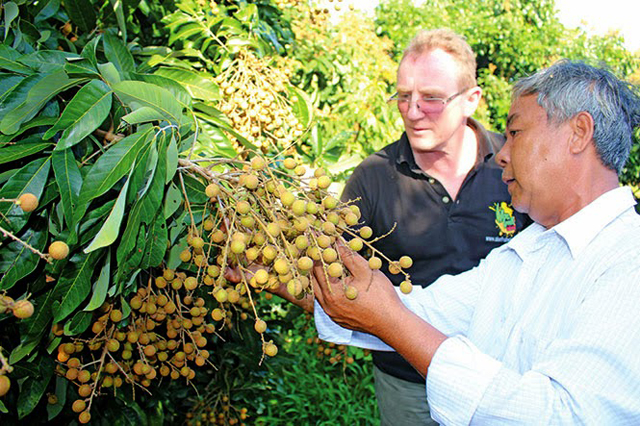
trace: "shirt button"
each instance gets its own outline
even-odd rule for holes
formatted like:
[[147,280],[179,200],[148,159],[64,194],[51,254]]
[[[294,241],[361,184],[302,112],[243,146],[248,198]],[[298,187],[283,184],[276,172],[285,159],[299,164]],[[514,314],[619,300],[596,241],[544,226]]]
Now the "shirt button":
[[443,203],[447,204],[448,203],[450,202],[450,198],[448,196],[444,196],[442,199]]
[[434,178],[430,178],[429,177],[428,182],[433,185],[435,183],[435,179]]

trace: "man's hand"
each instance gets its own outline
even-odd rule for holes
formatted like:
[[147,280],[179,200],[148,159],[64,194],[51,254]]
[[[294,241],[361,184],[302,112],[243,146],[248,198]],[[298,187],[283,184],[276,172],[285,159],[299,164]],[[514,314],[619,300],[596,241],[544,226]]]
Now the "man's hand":
[[[320,264],[316,263],[313,271],[315,279],[314,290],[315,297],[328,315],[338,324],[346,328],[378,335],[389,322],[389,315],[396,310],[405,308],[397,295],[392,284],[384,274],[378,270],[371,270],[366,260],[361,256],[345,247],[342,243],[338,243],[338,250],[344,266],[348,269],[351,275],[345,278],[339,279],[328,278]],[[352,300],[346,297],[346,289],[342,286],[353,287],[357,292],[357,297]]]
[[419,373],[426,377],[428,367],[435,352],[446,336],[412,312],[402,303],[390,281],[378,270],[372,271],[364,258],[339,244],[338,250],[344,265],[349,271],[351,276],[343,279],[345,285],[354,287],[357,291],[357,297],[352,300],[347,298],[340,279],[328,279],[321,265],[315,265],[313,270],[315,278],[314,291],[315,297],[328,315],[338,324],[346,328],[375,335],[392,347],[416,368]]

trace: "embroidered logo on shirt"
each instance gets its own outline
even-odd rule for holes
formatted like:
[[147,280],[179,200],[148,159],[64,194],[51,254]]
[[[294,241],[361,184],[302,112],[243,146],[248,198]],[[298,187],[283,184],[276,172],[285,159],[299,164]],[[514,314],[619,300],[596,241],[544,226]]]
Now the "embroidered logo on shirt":
[[[514,236],[516,229],[516,219],[513,214],[514,210],[505,202],[499,202],[488,208],[495,212],[495,223],[499,231],[499,237],[494,240],[504,241]],[[491,237],[487,237],[488,240]]]

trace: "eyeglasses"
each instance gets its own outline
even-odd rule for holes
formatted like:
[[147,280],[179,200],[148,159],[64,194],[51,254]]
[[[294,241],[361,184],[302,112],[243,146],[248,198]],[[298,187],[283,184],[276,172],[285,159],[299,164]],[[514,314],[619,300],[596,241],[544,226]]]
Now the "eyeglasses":
[[[419,110],[425,113],[441,113],[451,101],[466,91],[467,89],[460,91],[445,99],[425,95],[421,95],[418,100],[415,101]],[[409,109],[410,105],[413,101],[411,100],[412,96],[410,93],[401,93],[396,93],[388,99],[388,102],[396,101],[400,110],[404,111]]]

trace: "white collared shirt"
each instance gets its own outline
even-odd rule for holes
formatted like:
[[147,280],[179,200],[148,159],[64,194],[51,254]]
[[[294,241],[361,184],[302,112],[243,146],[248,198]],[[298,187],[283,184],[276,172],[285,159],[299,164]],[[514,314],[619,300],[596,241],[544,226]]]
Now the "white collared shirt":
[[[410,309],[449,337],[437,350],[429,368],[426,385],[429,404],[433,418],[445,425],[497,424],[555,425],[564,424],[613,425],[640,425],[640,217],[633,209],[635,202],[629,188],[618,188],[608,192],[551,230],[534,223],[506,244],[492,251],[476,268],[456,276],[444,276],[425,289],[416,286],[410,295],[398,294]],[[373,336],[341,328],[331,321],[316,302],[316,326],[323,340],[380,350],[391,350],[388,346]]]

